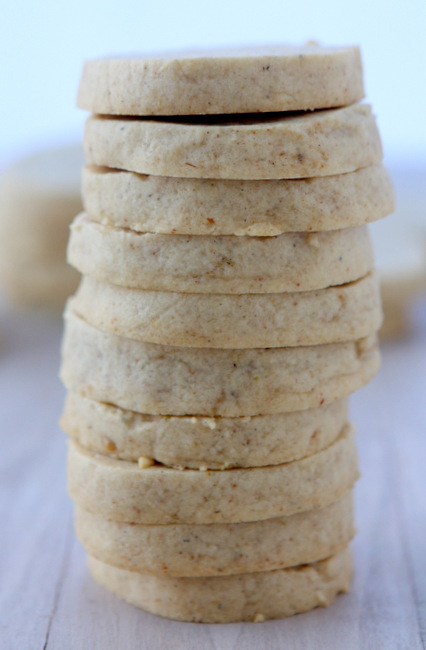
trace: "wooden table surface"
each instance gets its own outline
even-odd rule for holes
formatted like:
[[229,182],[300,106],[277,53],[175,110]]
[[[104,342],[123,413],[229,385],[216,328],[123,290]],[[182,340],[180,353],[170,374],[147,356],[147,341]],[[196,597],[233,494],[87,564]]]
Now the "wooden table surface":
[[383,369],[371,384],[352,397],[351,415],[359,430],[358,442],[362,475],[356,489],[358,535],[354,541],[355,573],[351,594],[341,596],[333,606],[284,620],[256,624],[204,625],[167,621],[127,605],[96,585],[87,572],[84,553],[73,532],[72,507],[66,493],[65,470],[66,441],[57,424],[65,393],[57,378],[62,323],[57,319],[0,311],[0,403],[2,451],[0,458],[0,650],[120,650],[180,648],[187,650],[284,649],[346,650],[359,649],[425,649],[426,640],[426,304],[417,309],[415,331],[409,340],[383,345]]

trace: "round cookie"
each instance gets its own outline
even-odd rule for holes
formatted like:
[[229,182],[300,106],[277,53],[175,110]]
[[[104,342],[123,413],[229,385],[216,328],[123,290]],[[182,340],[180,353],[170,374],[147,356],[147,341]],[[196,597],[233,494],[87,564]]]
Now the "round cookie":
[[68,261],[83,274],[117,285],[156,291],[175,291],[181,293],[277,293],[291,291],[310,291],[357,280],[373,269],[374,260],[368,229],[366,225],[340,230],[312,233],[286,233],[275,237],[171,235],[143,233],[105,226],[90,220],[87,215],[81,214],[73,222],[68,248]]
[[70,309],[97,328],[128,338],[167,345],[191,347],[244,348],[265,348],[310,345],[353,340],[362,338],[378,330],[382,321],[380,293],[378,277],[373,273],[351,283],[309,292],[229,295],[156,292],[130,289],[99,281],[87,276],[83,278],[77,293],[69,302]]
[[343,399],[311,409],[286,413],[248,417],[216,418],[160,416],[141,414],[124,410],[114,406],[85,398],[73,391],[69,391],[60,423],[65,432],[86,448],[98,453],[125,460],[137,462],[140,457],[152,459],[161,464],[178,468],[211,469],[226,469],[232,467],[248,467],[274,465],[310,456],[325,448],[337,438],[347,420],[347,400]]
[[229,524],[207,524],[147,525],[112,521],[78,507],[74,510],[77,536],[89,554],[108,564],[127,570],[150,574],[174,576],[202,576],[223,575],[279,569],[318,561],[335,554],[347,546],[354,534],[352,491],[340,500],[322,508],[288,516],[260,521]]
[[246,113],[253,112],[306,110],[347,105],[360,100],[364,95],[361,58],[358,47],[322,47],[314,42],[301,46],[274,46],[219,50],[210,50],[109,58],[87,61],[84,66],[78,94],[78,106],[94,113],[128,115],[185,115],[209,113]]
[[56,313],[64,308],[65,301],[75,290],[78,285],[80,275],[73,268],[66,264],[65,260],[58,262],[41,261],[24,263],[9,263],[3,256],[0,260],[0,276],[2,284],[2,290],[7,298],[12,303],[23,308],[46,309]]
[[355,104],[347,107],[302,114],[265,114],[259,117],[255,115],[232,119],[226,116],[197,118],[155,119],[117,118],[102,116],[90,116],[86,122],[83,142],[87,163],[160,176],[229,179],[291,179],[341,174],[380,163],[382,159],[382,147],[375,119],[369,105]]
[[349,547],[339,554],[316,563],[281,570],[224,576],[206,577],[202,578],[154,576],[118,569],[89,556],[89,568],[96,581],[119,597],[154,614],[178,620],[205,623],[227,623],[241,621],[263,622],[264,620],[280,618],[307,611],[319,606],[324,607],[331,604],[339,592],[348,592],[352,574],[352,559]]
[[354,430],[347,426],[339,437],[329,447],[310,457],[284,464],[265,467],[199,471],[190,469],[180,470],[154,465],[143,468],[138,464],[93,453],[72,441],[69,446],[68,461],[68,487],[71,498],[85,510],[114,521],[150,524],[194,523],[199,524],[256,521],[289,515],[326,506],[341,498],[353,485],[358,476],[357,457],[354,440]]
[[82,190],[84,207],[91,219],[105,225],[126,228],[142,232],[199,235],[275,236],[287,232],[332,230],[356,226],[382,218],[394,210],[394,192],[388,172],[382,164],[343,174],[307,179],[249,181],[178,178],[142,175],[136,173],[85,165],[82,176]]
[[83,163],[83,154],[81,146],[70,146],[43,150],[18,160],[3,171],[0,178],[0,229],[1,259],[16,264],[65,263],[65,252],[69,231],[69,225],[76,214],[81,211],[80,182],[80,170]]
[[77,391],[86,397],[142,413],[170,415],[245,416],[301,410],[321,405],[347,396],[367,383],[378,370],[380,359],[375,335],[357,341],[291,348],[229,350],[210,348],[183,348],[141,342],[99,331],[68,310],[63,343],[61,377],[67,388]]
[[405,180],[400,189],[397,212],[384,222],[381,228],[373,228],[372,233],[377,259],[384,316],[383,326],[380,330],[380,340],[386,340],[407,337],[413,329],[413,310],[416,300],[426,295],[426,225],[424,219],[426,203],[423,193],[423,184],[424,174],[417,177],[414,173],[411,182]]
[[413,329],[413,316],[411,308],[415,305],[416,299],[420,298],[426,294],[426,246],[423,261],[423,273],[402,275],[398,281],[393,274],[388,278],[384,273],[380,279],[380,285],[384,317],[382,326],[380,330],[380,341],[389,341],[409,337]]
[[65,300],[77,287],[79,274],[66,264],[66,248],[69,232],[69,226],[76,213],[82,209],[80,193],[80,169],[83,162],[83,154],[81,146],[67,146],[58,148],[42,150],[20,159],[3,170],[0,177],[0,282],[5,293],[11,301],[22,306],[61,309]]

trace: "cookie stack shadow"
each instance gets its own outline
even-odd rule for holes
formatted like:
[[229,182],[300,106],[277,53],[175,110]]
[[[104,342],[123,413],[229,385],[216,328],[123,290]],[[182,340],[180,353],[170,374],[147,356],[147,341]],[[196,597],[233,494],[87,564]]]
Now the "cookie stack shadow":
[[71,437],[68,470],[70,494],[76,505],[76,532],[88,552],[90,569],[96,580],[122,598],[153,613],[181,620],[210,622],[257,621],[290,615],[328,604],[349,587],[352,572],[349,545],[353,532],[352,491],[358,472],[353,426],[347,420],[347,397],[367,383],[380,367],[376,333],[381,323],[380,297],[367,223],[386,216],[393,208],[392,184],[383,166],[380,139],[370,107],[362,104],[362,73],[358,49],[310,47],[173,59],[124,59],[93,61],[86,65],[80,87],[80,106],[95,113],[87,121],[84,141],[87,163],[82,176],[85,211],[74,220],[68,250],[69,261],[84,275],[78,291],[67,304],[61,376],[69,392],[60,424]]

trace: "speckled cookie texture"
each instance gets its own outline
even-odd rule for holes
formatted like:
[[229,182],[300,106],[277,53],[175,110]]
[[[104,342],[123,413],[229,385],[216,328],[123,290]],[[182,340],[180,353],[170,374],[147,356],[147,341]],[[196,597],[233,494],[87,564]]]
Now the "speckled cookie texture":
[[130,172],[85,165],[82,176],[82,191],[85,208],[92,220],[108,225],[143,232],[200,235],[227,235],[274,236],[286,232],[331,230],[355,226],[374,221],[388,215],[394,208],[394,196],[389,174],[383,165],[375,165],[349,173],[309,179],[252,181],[178,178],[144,175]]
[[68,487],[72,499],[85,510],[115,521],[150,524],[195,523],[199,524],[256,521],[289,515],[323,507],[343,497],[359,476],[353,429],[348,426],[329,447],[308,458],[273,466],[222,470],[181,470],[154,465],[142,469],[138,463],[119,460],[90,452],[74,442],[70,442],[68,460]]
[[249,467],[274,465],[310,456],[325,448],[337,438],[346,423],[347,415],[347,401],[343,399],[315,408],[295,412],[247,417],[225,418],[159,416],[136,413],[86,398],[73,391],[69,391],[61,421],[61,427],[84,447],[97,453],[135,462],[141,457],[152,459],[159,463],[177,468],[212,469],[226,469],[232,467]]
[[379,329],[382,319],[378,276],[373,273],[351,283],[309,292],[235,295],[223,294],[194,294],[170,292],[156,292],[125,288],[96,280],[87,276],[82,281],[75,297],[70,300],[69,308],[97,328],[128,338],[167,345],[193,347],[244,348],[263,348],[310,345],[359,339],[373,333]]
[[358,47],[324,47],[314,43],[301,46],[276,46],[219,50],[206,50],[146,56],[118,57],[87,61],[84,66],[78,94],[78,106],[99,114],[137,115],[183,115],[217,113],[248,113],[253,112],[306,110],[347,105],[360,100],[364,96],[361,59]]
[[94,578],[102,585],[121,598],[154,614],[184,621],[212,623],[228,623],[236,621],[261,622],[265,620],[286,617],[318,607],[331,605],[338,593],[349,591],[352,574],[352,555],[347,547],[342,552],[321,561],[292,568],[272,571],[200,578],[155,576],[118,569],[89,556],[89,567]]
[[63,344],[61,377],[65,385],[87,397],[142,413],[169,415],[200,415],[234,417],[285,412],[314,407],[345,397],[367,383],[377,371],[380,361],[376,335],[348,342],[291,348],[251,349],[238,350],[165,346],[137,341],[99,331],[68,310]]
[[380,163],[382,159],[382,147],[375,119],[369,105],[355,104],[347,107],[294,115],[280,114],[244,117],[230,121],[229,117],[178,118],[158,119],[116,118],[104,116],[90,116],[86,123],[83,143],[87,162],[96,165],[161,176],[228,179],[290,179],[340,174]]
[[120,568],[143,573],[174,576],[200,576],[223,575],[279,569],[318,561],[335,554],[348,545],[354,533],[352,498],[352,491],[339,500],[322,508],[289,516],[253,522],[225,524],[146,525],[112,521],[78,507],[75,512],[77,535],[88,553],[102,561]]
[[83,213],[73,221],[68,249],[68,261],[82,273],[103,281],[122,286],[147,290],[192,293],[271,293],[315,290],[356,280],[370,272],[375,264],[367,226],[315,233],[286,233],[275,237],[171,235],[143,233],[105,226],[91,220]]

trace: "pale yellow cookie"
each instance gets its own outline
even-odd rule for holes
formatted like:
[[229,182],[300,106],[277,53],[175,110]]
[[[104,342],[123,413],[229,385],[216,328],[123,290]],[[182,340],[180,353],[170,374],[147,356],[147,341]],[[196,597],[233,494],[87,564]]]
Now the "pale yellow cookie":
[[82,213],[73,221],[68,249],[68,261],[82,273],[116,285],[148,290],[193,293],[275,293],[291,291],[308,291],[353,281],[367,274],[374,266],[373,254],[367,225],[339,230],[314,233],[286,233],[275,237],[171,235],[143,233],[101,225]]
[[83,154],[81,146],[68,146],[58,148],[42,150],[18,160],[2,171],[0,178],[0,282],[6,295],[12,302],[29,307],[62,308],[65,300],[77,287],[79,275],[66,264],[66,249],[70,223],[82,206],[80,195],[80,169],[83,162]]
[[358,47],[322,47],[314,42],[301,46],[278,45],[274,46],[218,50],[206,50],[109,58],[87,61],[84,66],[78,94],[78,107],[102,114],[139,115],[184,115],[210,113],[246,113],[253,112],[307,110],[346,105],[360,100],[364,96],[361,59]]
[[85,398],[73,391],[69,390],[61,420],[61,427],[83,446],[95,452],[135,462],[142,457],[152,459],[165,465],[180,468],[226,469],[232,467],[250,467],[280,464],[312,455],[325,448],[336,439],[347,420],[347,401],[343,399],[311,409],[287,413],[247,417],[223,418],[183,417],[146,415],[124,410],[114,406]]
[[286,232],[331,230],[361,225],[384,217],[394,209],[394,192],[388,172],[381,164],[345,174],[307,179],[250,181],[177,178],[145,175],[93,166],[84,166],[82,178],[83,201],[87,212],[93,220],[111,226],[128,228],[142,232],[205,235],[273,236]]
[[91,116],[86,123],[83,143],[87,163],[153,175],[197,178],[262,179],[302,178],[340,174],[380,163],[382,159],[382,147],[375,119],[369,105],[354,104],[348,107],[296,115],[251,116],[227,122],[225,117],[166,119],[138,119]]
[[89,554],[108,564],[127,570],[150,574],[174,576],[213,576],[279,569],[318,561],[335,554],[348,545],[354,533],[352,491],[340,500],[322,508],[292,515],[260,521],[229,524],[204,524],[148,525],[117,522],[89,512],[80,507],[75,509],[75,523],[78,537]]
[[213,623],[227,623],[241,621],[262,622],[266,620],[286,617],[318,607],[328,606],[334,601],[337,593],[349,591],[352,574],[352,558],[349,547],[342,552],[316,563],[280,570],[225,576],[206,577],[202,578],[156,576],[123,570],[101,562],[89,556],[89,568],[96,581],[119,597],[154,614],[182,621]]
[[0,258],[0,275],[2,286],[2,290],[8,300],[17,306],[27,308],[47,309],[57,313],[64,308],[65,301],[75,290],[78,285],[80,274],[63,260],[58,262],[34,262],[9,264],[7,260]]
[[376,335],[350,342],[291,348],[229,350],[209,348],[184,348],[140,342],[100,331],[68,310],[63,344],[61,377],[67,387],[87,397],[142,413],[170,415],[200,415],[233,417],[286,412],[313,407],[345,397],[367,383],[377,371],[380,361]]
[[263,348],[310,345],[359,339],[379,330],[382,320],[379,284],[377,275],[372,273],[354,282],[315,291],[294,293],[229,295],[153,292],[126,288],[99,281],[87,276],[83,278],[77,293],[70,301],[70,309],[97,328],[129,338],[168,345],[192,347],[241,348]]
[[399,281],[394,277],[388,282],[386,276],[382,277],[380,284],[383,308],[384,318],[383,324],[380,330],[380,341],[386,341],[407,338],[412,334],[415,320],[413,316],[413,310],[416,300],[426,296],[426,246],[425,249],[423,276],[420,275],[408,277],[401,277]]
[[337,440],[325,449],[310,457],[288,463],[265,467],[202,471],[189,469],[179,470],[157,465],[141,468],[138,463],[119,460],[90,452],[74,442],[70,442],[68,458],[68,486],[71,498],[85,510],[115,521],[150,524],[195,523],[199,524],[256,521],[289,515],[322,507],[342,498],[358,477],[358,470],[353,428],[347,426]]
[[397,212],[382,224],[382,228],[373,228],[372,234],[377,258],[384,315],[384,322],[380,332],[380,340],[408,337],[413,329],[414,320],[413,316],[416,300],[421,300],[422,295],[426,297],[426,200],[424,196],[424,175],[418,175],[418,180],[413,173],[413,178],[405,179],[400,188],[402,196],[399,195]]
[[84,159],[81,146],[72,146],[44,150],[18,160],[3,171],[0,177],[0,232],[1,260],[18,265],[48,263],[57,264],[61,262],[65,265],[65,252],[69,231],[69,225],[76,213],[81,210],[80,185],[80,170]]

